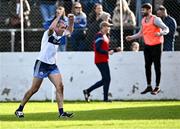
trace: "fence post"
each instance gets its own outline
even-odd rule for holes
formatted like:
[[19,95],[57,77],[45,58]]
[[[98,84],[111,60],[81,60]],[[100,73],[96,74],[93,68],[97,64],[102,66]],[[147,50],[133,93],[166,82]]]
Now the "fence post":
[[11,41],[10,39],[11,45],[11,52],[14,52],[14,48],[15,36],[15,30],[13,30],[15,29],[11,30]]
[[21,16],[21,52],[24,52],[24,23],[23,10],[23,0],[20,1],[20,5],[21,9],[20,7],[21,11],[20,9],[21,14],[20,12]]

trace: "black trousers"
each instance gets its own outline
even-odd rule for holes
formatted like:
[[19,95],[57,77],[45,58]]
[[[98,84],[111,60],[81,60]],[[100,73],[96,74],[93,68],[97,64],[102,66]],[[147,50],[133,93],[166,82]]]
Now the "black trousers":
[[156,78],[156,86],[159,86],[161,77],[161,58],[162,50],[162,46],[161,44],[157,44],[159,45],[151,46],[145,45],[144,50],[145,67],[145,71],[146,75],[147,85],[151,85],[151,68],[153,62],[154,64],[154,66]]
[[109,87],[111,79],[110,75],[110,71],[108,62],[106,63],[100,63],[95,65],[98,67],[98,68],[101,74],[102,78],[101,80],[97,82],[93,85],[87,89],[88,93],[89,93],[95,89],[99,88],[99,87],[103,86],[104,96],[104,101],[108,100],[108,95]]

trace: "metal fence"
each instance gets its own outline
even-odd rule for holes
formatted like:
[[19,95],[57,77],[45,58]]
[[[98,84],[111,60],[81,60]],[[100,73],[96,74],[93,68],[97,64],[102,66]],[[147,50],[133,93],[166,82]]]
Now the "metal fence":
[[[12,17],[16,16],[16,10],[17,12],[16,4],[16,0],[0,0],[0,52],[17,52],[21,51],[21,37],[20,26],[14,26],[10,25]],[[176,52],[180,50],[180,35],[179,37],[180,29],[180,13],[179,15],[180,9],[180,0],[126,0],[130,9],[136,17],[136,26],[132,27],[127,27],[123,26],[123,35],[124,51],[131,51],[132,42],[128,42],[125,40],[125,36],[133,34],[139,30],[140,23],[138,20],[139,17],[138,10],[139,9],[138,4],[140,2],[151,2],[154,8],[153,13],[154,13],[159,4],[163,4],[167,8],[168,14],[175,18],[178,26],[176,33],[175,43],[174,47]],[[89,21],[90,14],[96,2],[101,2],[104,11],[110,13],[112,19],[117,6],[116,2],[121,0],[79,0],[82,5],[82,10],[87,16],[87,25],[83,31],[83,38],[78,39],[78,42],[75,44],[72,43],[72,37],[67,37],[67,46],[66,51],[92,51],[92,43],[93,37],[97,31],[95,28],[94,24],[90,24]],[[40,49],[41,40],[43,33],[45,30],[43,25],[44,21],[41,10],[42,2],[41,0],[27,0],[30,6],[30,14],[25,18],[26,22],[24,32],[24,52],[31,51],[39,51]],[[115,27],[115,26],[111,28],[110,38],[111,40],[111,48],[116,47],[121,45],[120,38],[120,27]],[[72,0],[59,0],[58,4],[55,0],[51,0],[51,2],[64,6],[66,11],[66,15],[72,12],[73,2]],[[136,40],[140,45],[140,50],[143,50],[143,40]],[[28,10],[27,7],[24,6],[24,10]],[[46,5],[48,1],[46,0]],[[96,19],[93,20],[96,21]],[[77,30],[77,28],[74,29]]]

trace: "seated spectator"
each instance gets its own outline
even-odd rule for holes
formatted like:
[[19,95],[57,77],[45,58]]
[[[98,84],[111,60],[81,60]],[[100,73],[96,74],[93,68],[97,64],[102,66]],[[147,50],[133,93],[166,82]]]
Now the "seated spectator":
[[[179,16],[180,9],[180,0],[164,0],[163,3],[164,7],[168,10],[168,14],[173,17],[176,21],[178,26],[180,26],[180,14]],[[180,34],[180,29],[178,29],[178,30]]]
[[109,13],[110,13],[111,17],[113,15],[113,11],[116,5],[116,1],[118,0],[103,0],[102,3],[104,10],[105,11]]
[[56,4],[57,8],[59,6],[63,6],[65,8],[66,12],[67,15],[71,13],[72,6],[73,2],[72,0],[57,0]]
[[77,0],[82,4],[83,10],[83,11],[85,14],[89,14],[90,13],[90,9],[96,4],[98,4],[96,3],[102,4],[102,0]]
[[74,22],[74,30],[71,35],[71,42],[73,51],[82,51],[84,46],[84,40],[86,36],[86,32],[87,18],[86,14],[82,11],[82,7],[80,3],[79,2],[75,2],[73,5],[72,12],[73,13],[75,17]]
[[92,10],[89,15],[88,18],[88,25],[89,25],[95,21],[96,21],[100,18],[99,17],[103,11],[103,6],[101,4],[97,3],[96,3],[92,9]]
[[40,6],[40,11],[42,15],[43,19],[43,23],[51,19],[55,16],[56,5],[55,5],[57,0],[39,0]]
[[[135,27],[136,23],[135,15],[134,14],[130,9],[128,6],[128,2],[127,4],[126,0],[122,0],[122,6],[123,22],[123,27],[128,28],[126,27],[130,28]],[[116,6],[114,10],[114,14],[112,18],[112,20],[114,27],[120,27],[120,19],[121,21],[120,16],[120,1],[117,1]]]
[[164,36],[164,40],[163,49],[165,51],[174,51],[175,35],[177,27],[177,25],[176,20],[169,15],[168,16],[166,8],[162,5],[160,5],[157,11],[157,16],[160,17],[165,24],[169,29],[169,33],[168,34]]
[[58,6],[56,10],[56,14],[54,18],[47,20],[49,21],[44,22],[43,27],[45,28],[43,29],[48,29],[54,19],[58,16],[60,16],[61,21],[62,19],[67,25],[68,23],[68,18],[66,17],[65,8],[62,6]]
[[[9,27],[16,28],[20,28],[21,24],[20,17],[21,17],[20,10],[20,0],[12,0],[8,2],[8,7],[11,8],[10,13],[10,17],[6,19],[5,24],[9,26]],[[26,27],[30,27],[31,25],[30,18],[29,20],[30,10],[31,12],[30,6],[28,2],[28,0],[23,0],[23,9],[24,13],[23,11],[24,19],[24,26]]]
[[[136,24],[135,16],[133,12],[132,12],[128,6],[128,4],[126,0],[122,0],[122,13],[123,17],[122,15],[123,20],[122,18],[123,24],[123,34],[124,40],[123,38],[124,44],[124,50],[129,51],[130,51],[131,42],[126,41],[125,38],[128,34],[129,35],[133,34],[134,28]],[[116,6],[114,10],[114,15],[113,13],[112,21],[114,28],[111,32],[111,37],[113,43],[114,41],[116,45],[117,43],[119,47],[120,45],[120,25],[121,27],[120,23],[121,19],[120,18],[120,1],[117,1]]]
[[139,43],[137,42],[133,42],[131,46],[131,50],[135,52],[138,52],[139,50]]
[[100,15],[98,20],[102,19],[100,20],[105,21],[110,23],[111,21],[111,15],[110,14],[106,12],[102,12]]
[[93,44],[92,46],[93,42],[94,36],[100,29],[100,28],[99,26],[102,21],[108,21],[106,22],[111,21],[111,17],[109,13],[103,12],[102,12],[100,16],[99,15],[98,19],[91,23],[88,27],[86,39],[85,42],[86,40],[85,49],[87,51],[92,51],[93,49]]

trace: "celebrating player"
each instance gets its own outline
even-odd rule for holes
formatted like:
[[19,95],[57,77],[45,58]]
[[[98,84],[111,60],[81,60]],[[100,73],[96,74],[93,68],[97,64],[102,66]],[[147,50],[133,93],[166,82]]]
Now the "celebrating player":
[[58,106],[59,113],[59,117],[68,117],[66,118],[72,117],[73,113],[64,112],[63,109],[63,102],[64,98],[63,91],[63,87],[62,78],[58,68],[56,64],[56,57],[59,45],[62,43],[62,38],[63,36],[71,34],[73,30],[74,19],[74,15],[73,14],[69,14],[68,16],[69,22],[67,27],[63,20],[61,20],[59,16],[53,21],[48,30],[45,31],[41,42],[41,49],[34,66],[34,75],[32,85],[30,89],[26,92],[22,101],[19,107],[15,112],[15,115],[19,118],[25,117],[24,116],[23,109],[25,105],[34,93],[36,93],[39,89],[41,85],[44,78],[48,77],[51,82],[52,82],[56,89],[56,98]]

